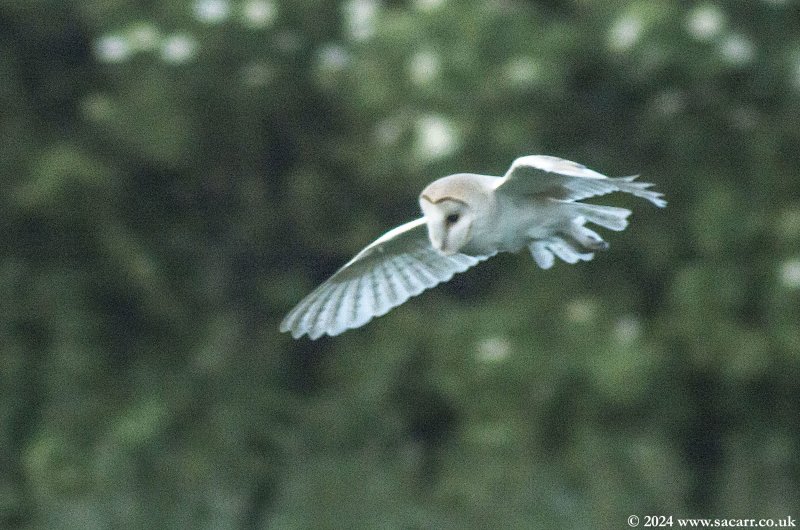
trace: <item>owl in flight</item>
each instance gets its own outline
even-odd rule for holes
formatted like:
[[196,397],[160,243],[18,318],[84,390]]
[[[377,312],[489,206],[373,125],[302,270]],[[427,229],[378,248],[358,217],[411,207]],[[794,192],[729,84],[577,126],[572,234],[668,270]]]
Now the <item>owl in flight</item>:
[[645,199],[659,207],[667,206],[662,194],[648,189],[653,184],[635,181],[636,176],[609,178],[580,164],[551,156],[537,155],[517,158],[503,177],[464,173],[443,177],[429,184],[418,197],[423,217],[394,228],[365,248],[293,308],[281,323],[280,330],[298,338],[305,334],[314,340],[325,334],[332,336],[363,325],[426,290],[500,252],[516,252],[527,247],[535,261],[543,270],[552,267],[556,257],[571,264],[592,259],[595,251],[608,249],[608,245],[599,234],[585,225],[591,223],[616,231],[625,230],[631,210],[578,202],[584,199],[616,192],[628,193]]

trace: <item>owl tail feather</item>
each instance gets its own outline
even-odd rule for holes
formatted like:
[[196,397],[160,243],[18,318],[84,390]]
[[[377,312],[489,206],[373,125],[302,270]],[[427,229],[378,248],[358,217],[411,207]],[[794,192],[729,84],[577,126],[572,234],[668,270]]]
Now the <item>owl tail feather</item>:
[[575,202],[569,204],[575,214],[581,216],[585,217],[587,221],[598,225],[613,231],[622,231],[627,227],[628,223],[627,218],[632,212],[628,209]]
[[666,206],[667,202],[663,197],[662,193],[649,190],[653,185],[652,183],[640,182],[634,182],[638,175],[615,178],[610,179],[620,192],[629,193],[635,196],[646,199],[658,207],[663,208]]

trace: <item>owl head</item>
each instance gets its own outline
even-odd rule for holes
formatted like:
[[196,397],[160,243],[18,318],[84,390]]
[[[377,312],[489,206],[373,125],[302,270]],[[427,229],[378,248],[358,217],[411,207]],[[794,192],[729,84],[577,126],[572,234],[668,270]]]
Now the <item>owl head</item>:
[[472,239],[474,224],[490,206],[491,197],[489,185],[481,179],[482,175],[464,174],[455,174],[435,181],[426,187],[420,195],[419,202],[427,224],[428,234],[432,246],[444,255],[452,255],[460,252]]

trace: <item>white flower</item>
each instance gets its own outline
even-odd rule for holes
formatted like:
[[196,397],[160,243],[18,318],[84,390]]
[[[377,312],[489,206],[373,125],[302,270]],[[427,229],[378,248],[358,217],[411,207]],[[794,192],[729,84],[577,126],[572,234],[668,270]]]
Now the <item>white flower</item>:
[[623,51],[630,49],[640,38],[643,28],[643,24],[640,18],[633,16],[626,16],[621,18],[612,26],[609,36],[609,44],[612,50]]
[[506,66],[506,75],[510,82],[515,85],[529,85],[538,81],[541,76],[541,66],[532,57],[517,57],[509,62]]
[[481,362],[487,363],[500,362],[507,358],[511,350],[510,342],[506,338],[500,337],[491,337],[480,340],[477,344],[476,351],[476,359]]
[[228,17],[230,10],[230,6],[227,0],[197,0],[194,5],[194,13],[196,18],[202,22],[213,24],[219,23],[223,21]]
[[687,30],[696,40],[706,41],[711,39],[718,35],[725,24],[725,15],[718,7],[711,5],[705,5],[696,8],[690,12],[687,22]]
[[129,58],[133,51],[129,40],[125,37],[115,34],[111,34],[100,37],[95,43],[95,53],[100,61],[104,62],[113,63],[121,62]]
[[409,75],[413,83],[419,85],[423,85],[429,83],[438,76],[440,68],[440,63],[439,56],[433,52],[427,51],[422,51],[413,55],[408,66]]
[[246,25],[255,29],[267,27],[273,23],[277,16],[277,9],[274,2],[265,0],[252,0],[244,4],[243,11],[243,15]]
[[351,0],[344,5],[345,17],[348,30],[353,39],[359,41],[366,40],[374,34],[375,30],[375,18],[377,11],[377,3],[373,0]]
[[421,158],[430,160],[441,158],[448,155],[457,149],[459,143],[458,138],[458,131],[454,124],[446,118],[438,115],[427,115],[419,119],[417,123],[417,138],[416,147],[417,155]]
[[736,65],[743,65],[752,61],[755,55],[755,47],[751,41],[742,35],[734,34],[725,38],[721,44],[721,52],[723,57],[730,63]]
[[163,60],[167,62],[176,64],[186,62],[192,58],[196,53],[198,46],[196,39],[189,35],[183,34],[179,34],[165,38],[162,44],[161,55]]
[[794,258],[786,261],[781,265],[780,278],[781,283],[787,288],[794,289],[800,288],[800,258]]
[[319,67],[324,70],[331,71],[340,71],[350,64],[351,60],[351,56],[345,48],[336,44],[330,44],[324,46],[317,51],[317,59]]

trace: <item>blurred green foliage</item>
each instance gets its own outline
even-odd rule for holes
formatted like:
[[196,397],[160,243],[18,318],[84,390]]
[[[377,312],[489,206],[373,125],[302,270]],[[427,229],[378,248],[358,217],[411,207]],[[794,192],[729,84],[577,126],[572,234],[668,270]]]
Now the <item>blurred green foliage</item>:
[[[629,514],[756,518],[800,515],[800,10],[792,0],[714,2],[565,0],[353,0],[35,1],[0,3],[0,146],[2,255],[0,278],[0,527],[20,528],[623,528]],[[498,257],[364,327],[333,339],[293,341],[276,330],[283,313],[360,248],[392,226],[417,216],[416,194],[429,180],[462,170],[500,175],[515,157],[536,152],[564,156],[615,176],[640,172],[671,200],[663,212],[625,197],[611,199],[635,208],[633,223],[594,262],[541,272],[527,255]]]

